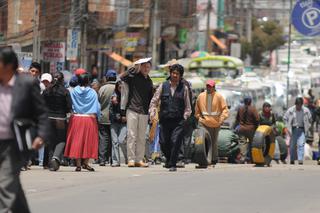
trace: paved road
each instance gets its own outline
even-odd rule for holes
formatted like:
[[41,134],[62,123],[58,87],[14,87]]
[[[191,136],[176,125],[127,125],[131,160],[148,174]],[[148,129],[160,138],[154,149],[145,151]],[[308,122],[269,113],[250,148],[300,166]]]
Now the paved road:
[[195,170],[193,164],[175,173],[170,173],[158,166],[154,166],[147,169],[139,169],[100,167],[96,167],[97,171],[93,173],[86,172],[76,173],[70,168],[63,168],[60,172],[53,173],[37,168],[22,174],[22,180],[32,212],[39,213],[62,213],[66,212],[83,213],[98,213],[102,212],[127,213],[167,213],[180,212],[189,213],[200,212],[273,213],[289,213],[320,212],[320,167],[313,165],[296,166],[282,165],[275,165],[271,168],[254,168],[250,165],[233,165],[219,164],[216,169],[200,170]]

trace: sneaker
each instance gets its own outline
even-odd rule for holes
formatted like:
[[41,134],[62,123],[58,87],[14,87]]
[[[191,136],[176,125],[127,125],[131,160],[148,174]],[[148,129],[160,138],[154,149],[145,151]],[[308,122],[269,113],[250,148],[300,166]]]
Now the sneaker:
[[299,161],[298,163],[299,165],[303,165],[303,161]]
[[294,161],[290,161],[290,164],[293,165],[296,163]]
[[179,161],[176,165],[177,168],[185,168],[185,163],[183,161]]
[[135,165],[134,161],[129,161],[128,163],[128,167],[135,167]]

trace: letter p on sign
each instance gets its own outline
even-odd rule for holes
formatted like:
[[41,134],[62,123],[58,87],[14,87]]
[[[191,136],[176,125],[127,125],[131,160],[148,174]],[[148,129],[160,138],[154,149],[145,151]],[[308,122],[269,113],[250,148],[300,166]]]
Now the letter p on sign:
[[308,8],[304,13],[302,17],[302,21],[305,26],[312,29],[315,28],[317,28],[320,24],[320,10],[316,8]]

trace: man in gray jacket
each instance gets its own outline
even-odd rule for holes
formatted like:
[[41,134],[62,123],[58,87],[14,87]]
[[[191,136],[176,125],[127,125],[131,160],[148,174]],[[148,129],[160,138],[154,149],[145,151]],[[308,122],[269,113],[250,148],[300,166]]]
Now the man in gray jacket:
[[303,98],[299,97],[297,99],[296,97],[295,105],[288,109],[284,116],[284,120],[289,133],[291,138],[290,145],[290,164],[294,164],[296,159],[297,154],[298,156],[298,161],[301,166],[303,164],[304,154],[304,147],[306,140],[306,136],[308,133],[311,126],[312,118],[311,114],[308,108],[304,107],[303,104]]
[[34,123],[37,128],[35,128],[32,146],[33,150],[38,150],[49,139],[50,127],[45,104],[40,94],[40,90],[39,83],[33,79],[28,75],[16,73],[18,66],[18,59],[15,53],[10,49],[5,49],[0,51],[0,138],[0,212],[5,213],[9,212],[14,213],[29,213],[30,211],[22,187],[20,180],[20,175],[21,167],[25,165],[26,155],[20,152],[18,146],[18,142],[22,143],[21,141],[23,137],[19,137],[24,131],[20,132],[19,127],[13,128],[13,124],[19,121],[19,126],[23,125],[28,128],[28,122]]
[[105,166],[107,161],[109,160],[111,153],[111,139],[110,124],[111,126],[109,112],[111,101],[111,97],[115,89],[116,77],[117,74],[115,70],[108,70],[106,74],[106,77],[107,83],[99,89],[99,101],[101,105],[101,111],[102,115],[99,121],[99,160],[100,166]]

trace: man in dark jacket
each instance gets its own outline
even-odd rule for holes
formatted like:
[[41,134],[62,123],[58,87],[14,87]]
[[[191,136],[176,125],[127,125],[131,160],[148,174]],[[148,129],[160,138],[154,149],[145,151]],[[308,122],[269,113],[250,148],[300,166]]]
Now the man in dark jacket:
[[170,169],[168,171],[176,171],[176,164],[178,159],[178,155],[183,141],[183,137],[186,119],[190,116],[192,111],[191,106],[189,95],[188,87],[181,81],[184,72],[184,68],[180,64],[175,64],[170,67],[170,79],[159,86],[151,102],[149,111],[150,115],[150,119],[153,120],[157,112],[160,101],[160,111],[159,115],[160,121],[160,142],[161,148],[166,158],[166,163],[165,167]]
[[38,82],[36,82],[29,76],[21,74],[17,74],[18,62],[16,54],[10,49],[5,49],[0,52],[0,101],[1,105],[0,110],[0,212],[26,213],[30,212],[28,206],[20,181],[20,170],[24,163],[23,156],[19,151],[15,135],[12,126],[13,122],[17,120],[29,120],[34,122],[37,126],[35,138],[32,145],[33,149],[38,150],[44,143],[48,139],[49,125],[44,102],[40,95],[40,90]]
[[116,80],[116,76],[117,74],[115,70],[109,70],[107,71],[106,76],[107,83],[99,89],[98,95],[100,104],[101,106],[101,111],[102,115],[100,119],[99,120],[99,160],[100,166],[105,166],[111,155],[111,145],[110,120],[109,109],[110,111],[111,99],[112,95],[114,92]]
[[251,149],[254,136],[256,130],[259,125],[259,115],[256,109],[252,104],[252,99],[251,97],[247,97],[245,98],[244,99],[244,106],[240,107],[237,113],[236,120],[236,126],[237,124],[236,130],[238,131],[239,135],[244,137],[248,140],[247,147],[247,151],[246,155],[247,159],[246,159],[248,163],[251,163]]

